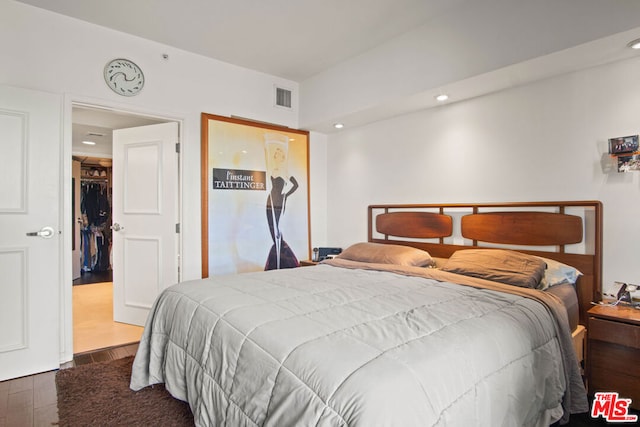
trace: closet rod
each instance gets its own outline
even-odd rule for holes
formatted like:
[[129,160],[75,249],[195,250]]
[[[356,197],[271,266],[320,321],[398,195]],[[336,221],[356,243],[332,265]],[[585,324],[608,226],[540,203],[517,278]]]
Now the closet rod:
[[82,177],[81,180],[81,182],[85,182],[102,183],[108,183],[109,181],[108,179],[104,178],[98,178]]

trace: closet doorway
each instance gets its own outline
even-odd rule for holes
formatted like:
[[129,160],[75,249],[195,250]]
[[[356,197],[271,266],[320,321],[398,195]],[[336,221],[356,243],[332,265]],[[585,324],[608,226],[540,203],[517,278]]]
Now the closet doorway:
[[73,244],[74,256],[74,285],[108,282],[112,282],[111,255],[111,232],[112,172],[112,158],[93,157],[73,155],[74,207],[76,223],[79,233],[79,241],[74,240]]
[[73,297],[73,353],[78,354],[139,341],[143,327],[113,321],[113,264],[112,251],[113,233],[112,229],[113,171],[113,144],[112,139],[114,130],[163,123],[167,120],[108,110],[102,108],[75,104],[72,110],[72,169],[73,237],[72,241]]

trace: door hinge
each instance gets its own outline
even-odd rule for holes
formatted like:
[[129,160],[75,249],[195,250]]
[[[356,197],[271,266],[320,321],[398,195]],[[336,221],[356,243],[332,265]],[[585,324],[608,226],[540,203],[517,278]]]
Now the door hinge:
[[175,228],[176,232],[175,230],[176,233],[180,233],[180,223],[176,223]]
[[175,146],[176,153],[180,153],[180,143],[176,143]]

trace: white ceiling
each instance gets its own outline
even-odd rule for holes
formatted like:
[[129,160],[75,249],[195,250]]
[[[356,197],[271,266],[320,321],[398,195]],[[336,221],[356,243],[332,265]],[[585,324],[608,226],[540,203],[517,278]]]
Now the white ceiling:
[[[630,38],[640,37],[640,5],[630,0],[545,0],[199,0],[17,0],[31,5],[236,65],[299,82],[307,89],[309,84],[340,66],[375,57],[380,46],[398,46],[401,54],[405,48],[416,49],[418,55],[425,46],[440,43],[443,37],[468,40],[481,31],[508,42],[481,45],[478,51],[446,51],[442,55],[463,56],[462,65],[484,71],[438,85],[438,90],[454,93],[457,101],[579,69],[631,57],[634,53],[624,47]],[[334,116],[311,122],[300,119],[305,128],[330,134],[334,121],[343,121],[355,126],[393,116],[434,106],[432,87],[428,85],[421,90],[380,104],[340,111]],[[427,35],[431,40],[417,39],[415,46],[395,42],[412,33]],[[499,56],[492,49],[504,49],[513,62],[491,65],[492,58]],[[441,22],[447,22],[444,33],[430,32],[428,28],[441,28]],[[462,21],[467,27],[454,29]]]
[[192,52],[295,81],[301,81],[342,61],[359,54],[432,19],[464,0],[187,0],[183,1],[169,0],[19,0],[28,4]]

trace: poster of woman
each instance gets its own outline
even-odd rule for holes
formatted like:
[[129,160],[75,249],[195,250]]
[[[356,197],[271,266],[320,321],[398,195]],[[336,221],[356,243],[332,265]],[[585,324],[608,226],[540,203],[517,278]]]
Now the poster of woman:
[[273,244],[269,252],[265,268],[267,270],[299,267],[299,262],[294,252],[285,241],[280,223],[286,210],[287,201],[299,187],[297,179],[288,172],[288,156],[289,138],[285,134],[265,133],[265,149],[269,190],[266,207],[266,215]]
[[297,267],[300,260],[310,259],[309,220],[308,150],[308,132],[203,113],[202,118],[202,250],[203,278],[210,275]]

